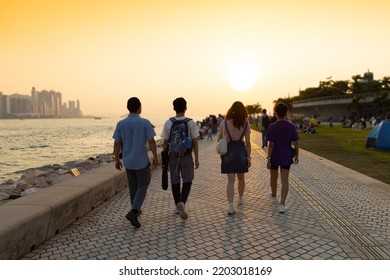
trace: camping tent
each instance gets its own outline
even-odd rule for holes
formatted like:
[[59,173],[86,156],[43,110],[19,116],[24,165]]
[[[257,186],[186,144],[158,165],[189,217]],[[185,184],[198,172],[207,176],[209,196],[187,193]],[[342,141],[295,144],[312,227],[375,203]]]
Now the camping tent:
[[390,121],[382,121],[382,122],[376,125],[369,134],[366,143],[366,148],[374,148],[380,150],[389,150],[390,152]]

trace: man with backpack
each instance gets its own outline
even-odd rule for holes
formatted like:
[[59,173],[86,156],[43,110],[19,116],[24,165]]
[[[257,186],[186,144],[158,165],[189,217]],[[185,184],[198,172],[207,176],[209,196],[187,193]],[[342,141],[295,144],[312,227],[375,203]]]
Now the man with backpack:
[[267,114],[267,110],[265,109],[262,110],[261,123],[260,121],[261,125],[262,141],[262,148],[266,147],[268,146],[267,139],[268,128],[270,124],[270,119],[268,115]]
[[[163,149],[168,150],[169,158],[169,168],[171,180],[172,192],[177,212],[183,220],[187,220],[188,218],[185,207],[191,188],[192,183],[194,176],[194,166],[196,170],[199,166],[198,147],[197,139],[199,136],[199,132],[196,124],[192,119],[185,117],[185,112],[187,109],[187,101],[181,97],[175,99],[173,102],[173,107],[176,113],[176,116],[167,120],[164,125],[162,133],[163,143]],[[195,161],[193,160],[192,151],[194,151]],[[182,182],[182,188],[180,185]]]

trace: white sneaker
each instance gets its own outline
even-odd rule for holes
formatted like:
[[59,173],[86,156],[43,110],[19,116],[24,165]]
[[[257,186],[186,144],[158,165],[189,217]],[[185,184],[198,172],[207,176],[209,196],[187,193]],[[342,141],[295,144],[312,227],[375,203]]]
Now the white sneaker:
[[243,205],[243,197],[242,196],[238,196],[238,203],[239,207],[241,205]]
[[278,202],[278,200],[277,196],[273,197],[275,196],[272,196],[272,192],[269,192],[269,197],[275,201],[276,202]]
[[285,205],[279,204],[279,213],[285,213]]
[[228,214],[232,215],[233,214],[236,212],[235,208],[233,204],[234,203],[229,203],[228,206],[228,211],[227,209]]
[[185,206],[183,202],[179,202],[177,205],[177,211],[178,211],[180,216],[183,220],[187,220],[188,219],[188,215],[185,210]]

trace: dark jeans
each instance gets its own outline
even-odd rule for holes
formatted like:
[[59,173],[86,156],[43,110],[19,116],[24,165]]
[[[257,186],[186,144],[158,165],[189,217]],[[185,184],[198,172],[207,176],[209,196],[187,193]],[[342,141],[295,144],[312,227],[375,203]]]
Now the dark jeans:
[[129,187],[129,191],[132,209],[136,210],[140,210],[141,207],[145,199],[147,192],[147,190],[151,180],[151,173],[149,165],[141,170],[136,170],[126,169]]
[[268,145],[267,140],[267,133],[268,129],[262,128],[261,135],[262,133],[262,146],[266,146]]
[[192,182],[187,182],[182,184],[182,188],[180,188],[180,183],[178,184],[172,184],[172,192],[175,203],[176,206],[179,202],[181,202],[186,203],[188,199],[189,194],[190,194]]

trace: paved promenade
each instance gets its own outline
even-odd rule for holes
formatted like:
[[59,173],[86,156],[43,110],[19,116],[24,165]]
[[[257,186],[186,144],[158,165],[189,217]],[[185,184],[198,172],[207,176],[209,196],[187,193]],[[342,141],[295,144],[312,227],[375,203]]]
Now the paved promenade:
[[[302,150],[299,164],[292,166],[290,177],[290,190],[286,205],[286,214],[280,214],[276,203],[269,196],[269,172],[266,168],[265,151],[260,148],[261,138],[258,132],[252,131],[252,167],[246,177],[246,189],[244,197],[244,205],[236,207],[237,213],[231,216],[227,215],[226,186],[227,179],[225,175],[220,174],[220,159],[215,151],[216,141],[200,140],[200,168],[195,171],[195,178],[187,207],[189,219],[184,221],[176,214],[170,188],[166,191],[161,189],[161,170],[153,171],[152,180],[140,219],[142,225],[141,229],[136,229],[124,218],[129,209],[128,191],[124,190],[102,205],[96,208],[64,230],[26,255],[21,259],[58,259],[63,260],[94,259],[179,259],[203,260],[274,259],[337,259],[390,259],[390,186],[379,182]],[[237,204],[237,191],[235,201]]]

